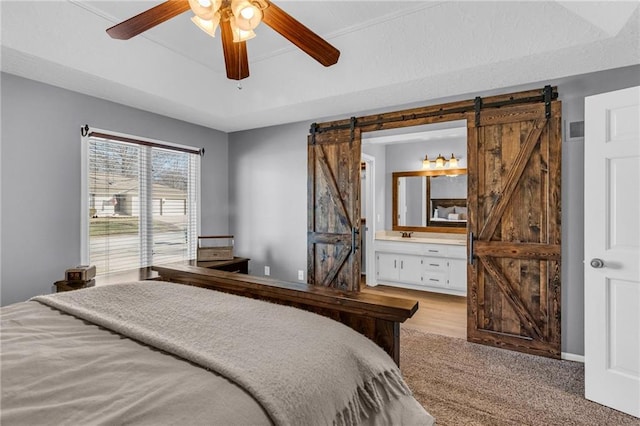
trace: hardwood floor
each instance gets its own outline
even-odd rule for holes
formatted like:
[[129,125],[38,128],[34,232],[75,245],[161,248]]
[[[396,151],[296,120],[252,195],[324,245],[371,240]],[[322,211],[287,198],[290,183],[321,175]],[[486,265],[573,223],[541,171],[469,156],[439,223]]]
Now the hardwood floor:
[[466,297],[455,296],[443,294],[379,285],[375,287],[363,287],[360,291],[376,294],[398,297],[410,298],[419,301],[419,309],[413,317],[402,323],[400,327],[417,329],[424,332],[466,339],[467,305]]

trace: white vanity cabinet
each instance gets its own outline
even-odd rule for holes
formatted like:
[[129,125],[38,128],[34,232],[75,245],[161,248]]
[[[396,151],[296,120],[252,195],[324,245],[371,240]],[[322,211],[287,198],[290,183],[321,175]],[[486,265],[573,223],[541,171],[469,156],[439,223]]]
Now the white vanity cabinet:
[[467,285],[467,263],[466,259],[456,259],[452,258],[448,260],[449,264],[449,271],[448,288],[462,292],[466,295]]
[[376,268],[378,280],[408,283],[417,285],[421,284],[422,266],[422,257],[413,255],[401,255],[394,253],[376,252]]
[[380,240],[375,240],[376,260],[376,282],[380,284],[466,296],[467,281],[466,276],[466,249],[464,245],[455,244],[429,243]]

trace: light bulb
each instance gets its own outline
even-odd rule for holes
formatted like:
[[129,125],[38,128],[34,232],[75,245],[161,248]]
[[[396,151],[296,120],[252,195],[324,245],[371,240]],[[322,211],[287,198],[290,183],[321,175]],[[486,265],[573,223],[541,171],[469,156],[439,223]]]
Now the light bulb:
[[220,7],[222,0],[188,0],[191,9],[195,15],[204,20],[212,20],[214,16],[218,11]]
[[241,28],[239,28],[236,22],[237,20],[231,17],[230,21],[230,25],[232,30],[233,36],[233,42],[240,42],[248,40],[254,38],[256,35],[254,31],[250,30],[244,30]]
[[255,4],[247,0],[233,0],[231,3],[232,14],[235,16],[236,24],[241,30],[250,31],[256,28],[261,22],[263,15],[262,10]]
[[240,12],[240,16],[241,14],[242,18],[249,20],[253,18],[255,16],[255,12],[253,7],[244,7]]
[[452,152],[451,158],[449,161],[449,168],[457,168],[458,166],[458,161],[456,157],[455,157],[453,153]]
[[440,154],[439,155],[436,159],[436,167],[440,168],[444,167],[445,158]]
[[425,159],[423,161],[423,169],[430,169],[431,165],[427,155],[425,155]]

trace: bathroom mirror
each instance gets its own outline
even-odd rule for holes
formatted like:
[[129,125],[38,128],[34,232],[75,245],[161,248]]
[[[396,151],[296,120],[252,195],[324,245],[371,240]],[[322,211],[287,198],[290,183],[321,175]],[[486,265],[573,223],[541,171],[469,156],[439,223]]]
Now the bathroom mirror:
[[392,186],[393,190],[392,209],[392,229],[399,231],[466,233],[467,215],[467,170],[461,169],[432,170],[397,172],[392,173]]

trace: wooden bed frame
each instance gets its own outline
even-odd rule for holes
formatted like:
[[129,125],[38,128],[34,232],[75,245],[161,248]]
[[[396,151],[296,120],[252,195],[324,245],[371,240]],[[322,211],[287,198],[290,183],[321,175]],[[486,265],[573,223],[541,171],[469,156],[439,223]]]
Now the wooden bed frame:
[[418,302],[414,300],[384,296],[360,292],[346,292],[319,286],[315,286],[304,283],[291,283],[260,277],[214,270],[179,262],[165,265],[153,266],[152,270],[158,272],[161,280],[207,288],[295,307],[329,317],[346,325],[366,336],[383,348],[394,360],[399,365],[400,324],[412,316],[418,310]]

